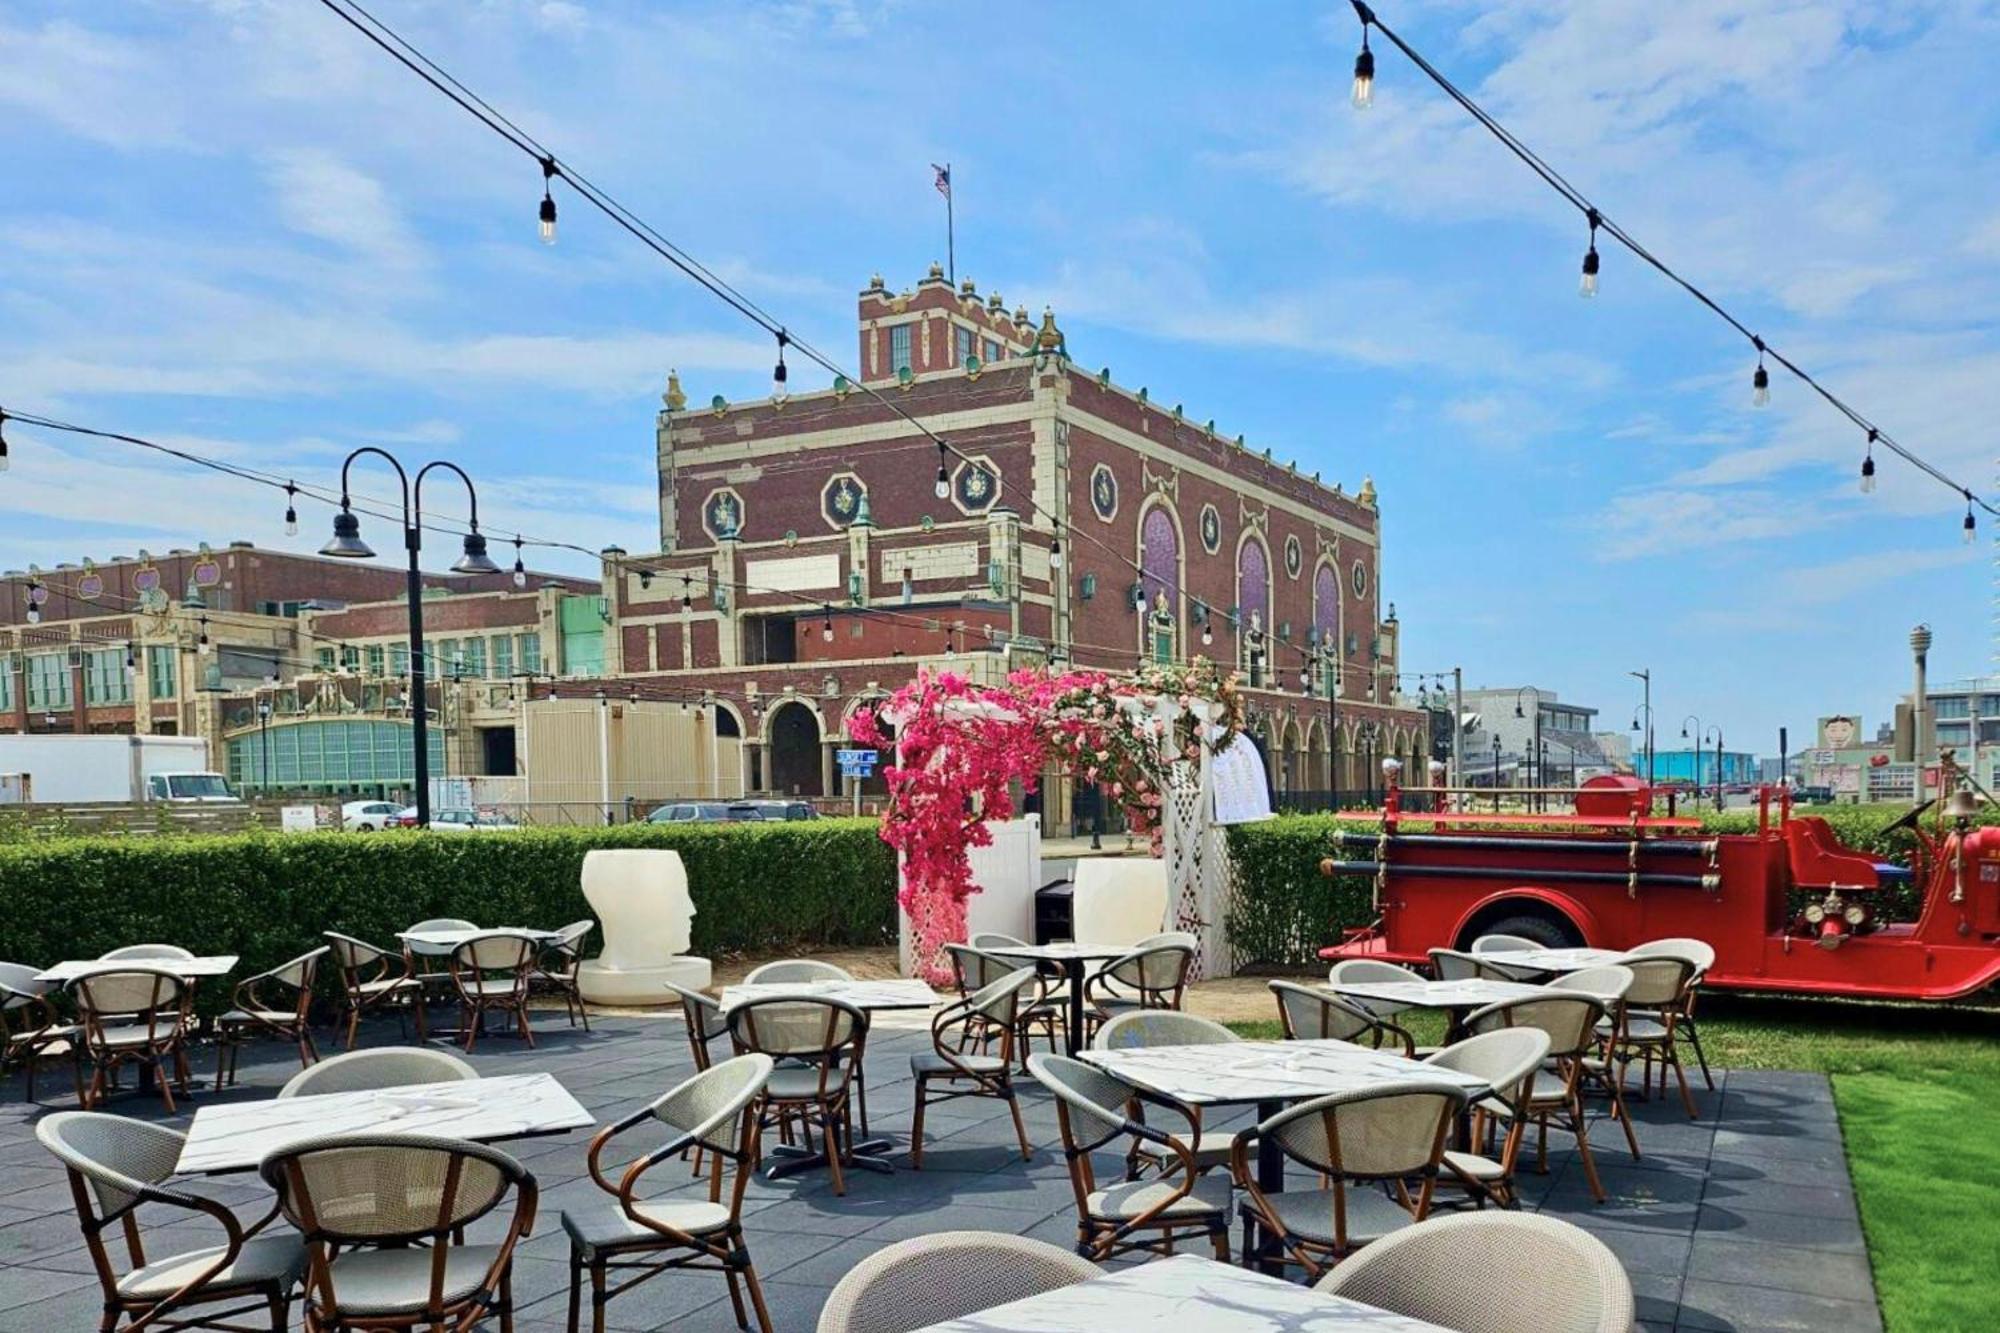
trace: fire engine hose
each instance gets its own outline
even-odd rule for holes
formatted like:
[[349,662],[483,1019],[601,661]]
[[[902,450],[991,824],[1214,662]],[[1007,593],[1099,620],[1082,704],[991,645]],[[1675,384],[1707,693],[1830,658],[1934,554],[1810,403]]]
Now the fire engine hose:
[[1712,874],[1691,875],[1654,872],[1641,873],[1634,877],[1625,872],[1567,869],[1524,869],[1508,867],[1390,865],[1379,861],[1339,861],[1328,858],[1319,863],[1323,875],[1370,875],[1385,880],[1391,876],[1444,879],[1496,879],[1516,882],[1602,884],[1622,886],[1718,889],[1721,876]]
[[[1632,844],[1575,838],[1546,838],[1437,834],[1397,834],[1386,837],[1390,848],[1430,847],[1514,851],[1526,850],[1578,854],[1613,855]],[[1713,856],[1718,846],[1717,842],[1680,839],[1641,840],[1636,844],[1640,852],[1690,856]],[[1363,833],[1343,831],[1336,835],[1337,844],[1347,847],[1377,849],[1383,839]]]

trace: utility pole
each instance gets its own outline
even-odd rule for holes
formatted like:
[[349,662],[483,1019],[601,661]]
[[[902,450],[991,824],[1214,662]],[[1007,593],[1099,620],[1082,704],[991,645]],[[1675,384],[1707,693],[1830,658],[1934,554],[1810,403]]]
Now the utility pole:
[[1464,715],[1462,667],[1454,667],[1453,713],[1451,733],[1452,739],[1451,759],[1452,763],[1452,786],[1465,786],[1462,753],[1462,720]]
[[1627,672],[1629,675],[1642,681],[1643,686],[1642,707],[1645,723],[1643,737],[1647,758],[1647,780],[1649,788],[1653,785],[1655,768],[1654,755],[1655,750],[1652,706],[1650,700],[1651,677],[1649,668]]

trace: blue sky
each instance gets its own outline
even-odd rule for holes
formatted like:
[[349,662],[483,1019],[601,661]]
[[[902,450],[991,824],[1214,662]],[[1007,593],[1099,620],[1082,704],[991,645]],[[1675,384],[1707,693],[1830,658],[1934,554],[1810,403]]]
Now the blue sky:
[[[1860,710],[1871,727],[1908,679],[1907,627],[1932,624],[1934,676],[1985,670],[1993,648],[1992,522],[1961,546],[1962,502],[1885,457],[1874,497],[1858,494],[1859,433],[1780,375],[1769,410],[1749,409],[1750,353],[1722,325],[1610,247],[1599,300],[1575,296],[1583,225],[1382,43],[1376,107],[1356,115],[1345,101],[1357,30],[1347,4],[1010,6],[377,0],[376,11],[681,243],[829,349],[851,349],[853,295],[874,270],[905,286],[943,253],[942,213],[927,164],[951,159],[958,175],[960,274],[1035,310],[1052,302],[1080,361],[1352,487],[1372,473],[1384,499],[1384,591],[1398,606],[1411,670],[1466,668],[1468,684],[1537,682],[1627,725],[1638,698],[1627,670],[1650,665],[1663,743],[1690,712],[1763,752],[1788,722],[1796,749],[1819,713]],[[771,346],[612,227],[568,205],[556,248],[534,243],[539,173],[308,0],[12,0],[1,10],[0,403],[179,442],[320,482],[360,442],[458,459],[477,475],[490,526],[654,549],[653,416],[669,365],[697,399],[765,392]],[[1380,12],[1636,234],[1941,467],[1991,488],[2000,415],[2000,7],[1992,3],[1391,3]],[[11,567],[207,540],[284,544],[279,498],[184,468],[16,429],[0,497],[0,561]],[[316,547],[326,515],[308,510],[298,548]]]

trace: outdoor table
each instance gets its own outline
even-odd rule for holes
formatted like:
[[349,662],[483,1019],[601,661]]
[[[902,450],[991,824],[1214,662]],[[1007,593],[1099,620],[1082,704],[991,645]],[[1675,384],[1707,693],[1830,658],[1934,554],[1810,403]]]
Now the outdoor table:
[[1336,1333],[1340,1330],[1381,1330],[1387,1333],[1439,1333],[1439,1326],[1200,1256],[1180,1255],[1122,1269],[956,1319],[926,1326],[916,1333],[1074,1333],[1078,1330],[1142,1327],[1156,1320],[1180,1333],[1269,1333],[1276,1329],[1309,1329],[1316,1333]]
[[[1333,1039],[1232,1042],[1085,1051],[1078,1057],[1143,1092],[1190,1106],[1255,1105],[1259,1123],[1279,1113],[1288,1103],[1417,1079],[1461,1086],[1473,1100],[1492,1091],[1487,1081],[1455,1070],[1423,1064],[1396,1054]],[[1285,1154],[1274,1139],[1259,1140],[1257,1171],[1259,1188],[1272,1195],[1283,1191]],[[1245,1262],[1264,1249],[1260,1225],[1245,1246]]]
[[[774,999],[836,1000],[871,1013],[875,1011],[931,1009],[943,1000],[925,981],[910,979],[872,980],[828,980],[806,982],[741,984],[723,988],[719,1002],[724,1011],[752,1001]],[[852,1164],[887,1175],[894,1171],[888,1154],[893,1145],[889,1139],[867,1137],[869,1133],[864,1082],[856,1072],[861,1136],[851,1146]],[[826,1164],[826,1135],[822,1135],[818,1151],[782,1143],[766,1150],[773,1159],[764,1171],[768,1179],[776,1179]]]
[[253,1169],[272,1151],[331,1135],[373,1133],[432,1135],[481,1142],[554,1134],[594,1125],[593,1117],[551,1073],[536,1073],[205,1106],[196,1112],[176,1167],[181,1174],[212,1174]]
[[1044,945],[988,948],[981,951],[1005,959],[1022,959],[1059,965],[1065,973],[1069,990],[1066,1024],[1066,1053],[1074,1059],[1082,1048],[1082,1034],[1084,1026],[1086,965],[1093,961],[1110,961],[1124,956],[1132,950],[1129,946],[1064,942]]
[[1544,993],[1543,988],[1536,984],[1478,978],[1435,981],[1327,983],[1320,988],[1349,999],[1391,1004],[1401,1008],[1428,1008],[1448,1011],[1447,1045],[1457,1038],[1460,1020],[1464,1012],[1491,1004],[1535,997]]
[[1528,950],[1481,955],[1481,961],[1503,969],[1515,969],[1540,974],[1561,974],[1604,965],[1622,963],[1630,956],[1620,951],[1598,948],[1577,947]]
[[493,927],[487,928],[410,931],[398,932],[398,938],[413,952],[434,956],[448,956],[466,941],[480,936],[496,934],[522,936],[541,944],[552,942],[560,937],[560,932],[522,927]]
[[65,960],[37,974],[35,981],[54,984],[65,984],[84,976],[105,972],[144,970],[164,971],[189,981],[222,976],[234,969],[240,960],[238,955],[217,955],[189,959],[169,958],[148,958]]

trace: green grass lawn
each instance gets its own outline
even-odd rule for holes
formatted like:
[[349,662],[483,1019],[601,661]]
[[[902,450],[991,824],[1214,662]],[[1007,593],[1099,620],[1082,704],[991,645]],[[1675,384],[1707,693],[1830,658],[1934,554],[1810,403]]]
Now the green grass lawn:
[[[1830,1077],[1886,1327],[1893,1331],[1991,1328],[2000,1296],[2000,1161],[2000,1009],[1965,1006],[1914,1006],[1812,999],[1711,997],[1698,1012],[1705,1048],[1714,1067],[1809,1070]],[[1435,1042],[1442,1032],[1436,1015],[1405,1015],[1420,1042]],[[1277,1037],[1273,1023],[1231,1024],[1245,1036]]]

